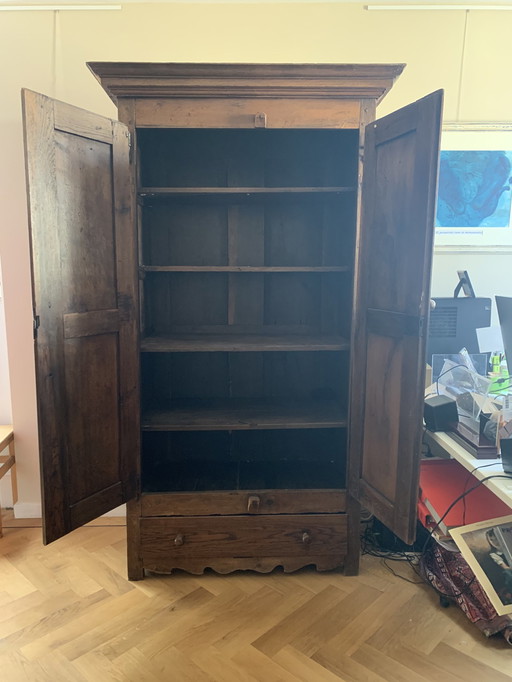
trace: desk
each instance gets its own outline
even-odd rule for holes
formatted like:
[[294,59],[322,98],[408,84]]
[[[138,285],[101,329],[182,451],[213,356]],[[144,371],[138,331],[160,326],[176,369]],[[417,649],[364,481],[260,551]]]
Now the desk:
[[[495,474],[504,474],[503,468],[500,459],[496,459],[484,460],[475,458],[452,438],[448,432],[435,432],[425,431],[425,436],[424,441],[429,447],[434,455],[450,457],[456,460],[469,471],[470,471],[477,480],[481,480],[486,477]],[[512,478],[508,479],[502,478],[495,478],[485,482],[486,486],[498,497],[512,508]],[[482,469],[476,468],[489,464],[493,464]]]

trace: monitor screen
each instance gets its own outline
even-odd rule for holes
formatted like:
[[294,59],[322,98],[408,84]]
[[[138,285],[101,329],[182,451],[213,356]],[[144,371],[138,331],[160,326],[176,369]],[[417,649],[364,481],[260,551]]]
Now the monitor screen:
[[495,296],[502,336],[505,355],[509,369],[512,365],[512,297]]

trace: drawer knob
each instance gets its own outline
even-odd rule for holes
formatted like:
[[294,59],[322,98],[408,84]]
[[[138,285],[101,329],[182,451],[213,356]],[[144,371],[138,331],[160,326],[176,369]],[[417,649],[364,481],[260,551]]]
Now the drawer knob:
[[311,538],[310,534],[306,531],[302,533],[302,541],[304,544],[308,544],[311,542]]
[[184,538],[182,534],[179,534],[175,536],[174,542],[175,546],[180,546],[184,544]]
[[260,497],[256,495],[250,495],[248,498],[247,509],[248,513],[256,513],[259,511],[260,503]]

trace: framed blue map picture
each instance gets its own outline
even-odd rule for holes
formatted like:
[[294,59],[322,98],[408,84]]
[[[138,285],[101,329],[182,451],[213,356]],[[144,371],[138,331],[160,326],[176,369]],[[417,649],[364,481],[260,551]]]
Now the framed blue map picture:
[[495,124],[472,126],[468,124],[444,129],[442,135],[436,217],[436,245],[512,246],[512,126]]

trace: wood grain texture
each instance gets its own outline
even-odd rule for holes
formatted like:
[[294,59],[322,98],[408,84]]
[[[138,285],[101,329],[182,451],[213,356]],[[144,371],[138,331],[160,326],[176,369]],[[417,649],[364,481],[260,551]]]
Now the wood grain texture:
[[138,397],[135,236],[132,227],[134,198],[129,161],[128,131],[123,125],[26,90],[23,99],[33,275],[34,313],[40,319],[35,343],[45,537],[50,542],[78,525],[119,505],[135,494],[135,473],[139,434],[137,413]]
[[[360,414],[364,397],[361,391],[354,390],[359,377],[360,368],[356,367],[355,362],[351,362],[349,367],[350,387],[350,404],[353,411],[350,421],[349,432],[350,436],[349,447],[350,455],[347,459],[347,477],[350,492],[347,497],[348,515],[348,552],[345,568],[347,575],[357,575],[360,561],[359,548],[359,541],[361,506],[359,499],[359,490],[361,463],[360,432],[362,425],[353,415]],[[359,124],[357,167],[357,193],[354,219],[355,223],[353,252],[354,256],[353,267],[352,296],[352,306],[350,318],[350,337],[352,343],[359,342],[361,330],[360,299],[360,282],[365,273],[363,262],[364,256],[361,252],[361,245],[362,225],[361,221],[362,203],[362,185],[364,170],[365,140],[366,126],[376,119],[376,108],[375,101],[370,99],[361,100],[361,114]]]
[[188,100],[181,96],[171,100],[159,99],[139,99],[136,106],[137,122],[140,127],[151,127],[160,126],[174,128],[192,126],[196,128],[214,128],[257,129],[257,112],[263,108],[267,119],[266,129],[279,129],[284,128],[295,129],[312,128],[323,129],[327,128],[340,129],[357,127],[360,108],[358,100],[324,100],[320,102],[312,102],[303,98],[292,98],[286,103],[263,97],[251,101],[240,97],[223,99],[216,97]]
[[142,418],[142,429],[146,431],[225,430],[233,430],[339,428],[346,426],[347,421],[342,409],[335,401],[299,402],[255,401],[236,399],[238,400],[219,400],[176,402],[167,410],[161,409],[145,413]]
[[[226,64],[159,63],[147,64],[112,62],[89,62],[88,66],[112,98],[136,96],[142,100],[153,97],[164,98],[231,98],[236,97],[254,99],[267,98],[271,95],[273,99],[293,98],[329,100],[372,98],[378,101],[383,97],[404,68],[403,64]],[[260,113],[263,108],[259,107],[253,114]]]
[[346,550],[346,515],[311,515],[304,516],[290,515],[279,516],[269,515],[216,517],[157,517],[141,519],[141,553],[145,570],[160,572],[171,572],[176,569],[189,570],[194,573],[202,572],[209,567],[224,573],[231,572],[241,568],[267,572],[280,565],[288,572],[309,564],[317,563],[324,569],[342,565]]
[[[49,332],[46,318],[40,329],[64,345],[64,363],[55,363],[52,346],[41,376],[49,378],[49,461],[69,467],[53,476],[65,491],[66,527],[138,492],[297,490],[297,505],[301,490],[345,485],[347,457],[346,409],[349,405],[348,358],[361,369],[352,375],[352,433],[348,433],[353,461],[347,507],[351,518],[348,532],[346,514],[256,515],[257,495],[248,495],[246,517],[191,514],[175,537],[171,552],[163,536],[177,528],[177,517],[139,518],[141,500],[129,505],[130,577],[141,578],[143,565],[154,570],[269,570],[280,561],[286,571],[296,570],[308,560],[322,570],[341,565],[348,553],[349,574],[357,569],[359,501],[370,502],[375,487],[375,507],[410,535],[414,518],[415,480],[413,431],[419,424],[420,406],[402,386],[405,361],[416,364],[415,339],[422,331],[417,299],[428,289],[428,258],[421,263],[399,250],[400,236],[414,254],[429,246],[424,220],[406,230],[403,203],[418,205],[432,218],[437,107],[415,105],[369,127],[363,202],[360,193],[364,128],[404,65],[176,64],[93,63],[89,65],[118,107],[123,124],[96,120],[93,115],[49,102],[38,133],[48,124],[57,143],[40,166],[84,183],[84,193],[53,181],[45,218],[65,216],[64,223],[80,228],[54,234],[48,271],[62,270],[56,301],[50,300],[54,325]],[[139,449],[138,368],[133,358],[140,348],[144,425],[140,464],[127,457],[116,460],[109,453],[134,453]],[[137,274],[133,262],[138,245],[142,342],[135,331]],[[58,415],[70,434],[50,423],[63,396],[81,396]],[[184,401],[214,399],[207,409]],[[92,655],[90,663],[100,671],[105,661]],[[138,200],[138,239],[134,229],[136,193]],[[79,390],[90,368],[95,380]],[[379,216],[369,222],[355,214],[368,201],[363,218]],[[353,299],[354,258],[359,266]],[[261,652],[250,655],[257,668]],[[387,372],[393,375],[386,398]],[[292,401],[305,398],[305,409]]]
[[198,493],[151,494],[142,494],[140,502],[142,516],[181,516],[225,514],[230,515],[238,515],[246,513],[263,514],[340,513],[345,511],[345,491],[329,489],[322,490],[260,490]]
[[[510,648],[501,637],[486,639],[455,606],[442,610],[434,592],[424,585],[412,585],[394,576],[377,558],[363,556],[359,577],[348,578],[337,571],[318,573],[309,567],[286,575],[280,570],[264,574],[240,572],[224,576],[207,571],[200,577],[177,572],[173,577],[150,575],[141,583],[126,580],[124,527],[85,527],[46,547],[41,547],[40,528],[10,528],[7,519],[4,537],[0,543],[0,661],[3,681],[10,682],[161,682],[165,680],[205,682],[353,682],[511,682]],[[411,580],[417,578],[408,566],[393,564],[393,569]]]
[[[140,268],[146,306],[145,319],[154,336],[142,340],[142,351],[156,351],[163,359],[142,359],[143,401],[152,407],[143,413],[145,490],[220,490],[251,485],[283,486],[283,481],[271,480],[264,464],[243,471],[229,466],[229,460],[240,458],[274,458],[287,451],[292,458],[326,458],[324,437],[301,449],[284,442],[275,430],[332,429],[346,425],[343,408],[318,399],[300,407],[290,397],[325,394],[331,385],[334,395],[346,393],[346,383],[339,374],[340,356],[329,355],[321,372],[304,369],[297,356],[272,365],[258,356],[276,351],[325,351],[342,325],[348,336],[349,295],[339,293],[351,283],[329,274],[351,272],[355,165],[356,136],[335,131],[268,131],[257,137],[245,131],[200,131],[201,125],[253,126],[252,103],[207,101],[169,102],[162,101],[138,103],[136,115],[139,127],[152,118],[152,127],[166,119],[165,125],[175,126],[186,111],[186,130],[140,130],[143,182],[139,194],[144,265]],[[142,495],[140,510],[165,516],[210,514],[214,525],[219,514],[264,513],[308,514],[333,511],[334,494],[307,495],[298,490],[259,495],[249,493],[173,494]],[[233,557],[217,556],[213,545],[208,557],[174,556],[165,547],[150,568],[165,572],[178,568],[201,574],[207,565],[222,573],[238,569],[268,571],[276,566],[276,559],[267,557],[269,540],[260,538],[256,550],[244,535]],[[294,107],[275,101],[265,117],[270,128],[277,123],[345,127],[355,123],[345,105],[314,107],[294,100]],[[309,561],[322,570],[342,565],[339,547],[328,555],[301,557],[283,555],[278,559],[285,571],[296,570]],[[221,439],[225,431],[272,432],[275,440],[249,445]],[[227,397],[199,404],[175,402],[169,411],[164,399],[173,391],[192,397]],[[285,486],[296,486],[306,475],[299,465],[290,465]],[[195,360],[167,361],[165,354],[197,352]],[[339,463],[345,459],[344,435],[330,455]],[[344,478],[337,470],[331,480],[327,472],[323,481],[330,486]],[[181,431],[193,438],[189,443],[170,437]],[[325,335],[318,346],[318,337],[303,334],[321,329]],[[211,354],[235,350],[236,356],[217,358]],[[228,522],[226,533],[236,533],[237,520]],[[286,398],[277,404],[264,399],[274,394]],[[258,355],[251,364],[244,357],[248,351]],[[167,472],[158,462],[168,456]],[[140,528],[142,545],[145,541],[143,517]],[[358,113],[358,105],[349,102],[350,111]],[[146,551],[141,547],[144,564],[148,568]],[[339,211],[349,206],[343,222]],[[206,432],[201,442],[198,431]]]
[[76,338],[78,337],[117,332],[119,328],[119,309],[113,309],[111,310],[101,310],[84,313],[72,313],[63,315],[64,333],[65,338]]
[[367,126],[365,133],[365,151],[356,299],[357,305],[354,322],[352,369],[350,472],[349,487],[354,498],[376,513],[386,526],[407,543],[413,542],[416,525],[416,509],[421,431],[422,392],[417,388],[424,385],[426,321],[434,226],[434,206],[443,93],[437,92]]

